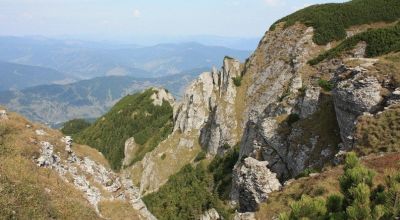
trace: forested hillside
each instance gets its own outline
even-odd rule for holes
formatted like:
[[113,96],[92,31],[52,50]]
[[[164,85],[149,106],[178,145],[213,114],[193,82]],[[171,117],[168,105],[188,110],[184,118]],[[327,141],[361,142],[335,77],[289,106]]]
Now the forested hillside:
[[161,106],[153,105],[153,101],[150,97],[157,91],[149,89],[144,92],[126,96],[113,107],[108,113],[101,117],[92,125],[76,136],[76,141],[94,147],[103,153],[108,160],[113,169],[118,170],[121,166],[122,161],[124,157],[124,145],[126,140],[131,137],[134,137],[136,144],[141,145],[133,158],[132,162],[141,160],[144,154],[152,150],[164,139],[171,133],[173,125],[172,122],[172,106],[165,100]]
[[270,29],[274,29],[276,24],[282,22],[286,22],[285,25],[287,27],[292,25],[296,22],[301,22],[308,26],[312,26],[315,30],[315,33],[313,37],[314,42],[321,45],[328,43],[335,40],[343,40],[346,36],[346,28],[357,25],[367,24],[375,22],[394,22],[400,18],[400,1],[396,0],[355,0],[345,3],[333,4],[314,5],[294,13],[277,21]]

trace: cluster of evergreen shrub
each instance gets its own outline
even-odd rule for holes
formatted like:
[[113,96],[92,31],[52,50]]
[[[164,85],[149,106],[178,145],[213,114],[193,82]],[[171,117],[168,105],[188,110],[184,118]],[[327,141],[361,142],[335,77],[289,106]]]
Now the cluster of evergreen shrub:
[[224,200],[228,200],[231,189],[232,183],[232,171],[234,166],[238,160],[239,156],[239,147],[237,144],[234,148],[225,153],[223,157],[216,156],[213,160],[208,167],[209,172],[212,173],[214,182],[214,193],[218,195],[220,199]]
[[334,85],[330,82],[326,80],[320,79],[318,81],[318,85],[326,91],[331,91],[334,87]]
[[66,135],[74,136],[82,131],[91,125],[91,123],[83,119],[75,119],[65,122],[61,130],[62,133]]
[[115,105],[109,112],[99,119],[92,125],[76,136],[77,143],[86,144],[96,148],[104,154],[113,169],[118,170],[121,166],[122,161],[124,157],[124,145],[126,140],[131,137],[134,137],[135,141],[140,147],[135,153],[132,163],[141,160],[147,152],[151,151],[172,132],[173,127],[172,116],[173,118],[172,107],[168,102],[164,101],[162,106],[153,106],[150,96],[157,91],[149,89],[144,92],[126,96]]
[[238,76],[236,77],[232,77],[233,82],[236,87],[240,87],[241,86],[242,76]]
[[233,211],[223,202],[229,198],[229,193],[231,188],[232,176],[232,170],[238,159],[239,153],[239,148],[235,147],[227,152],[223,157],[216,156],[207,167],[203,160],[195,166],[187,165],[181,169],[178,173],[170,177],[167,183],[160,188],[158,192],[152,193],[144,197],[143,200],[151,212],[160,220],[167,219],[180,219],[184,220],[189,219],[198,219],[203,213],[209,209],[214,208],[226,219],[231,219]]
[[341,191],[341,195],[332,195],[325,199],[321,197],[312,198],[308,196],[302,196],[300,200],[290,205],[291,211],[280,215],[280,220],[295,219],[334,219],[340,220],[351,219],[360,220],[395,219],[400,218],[400,173],[387,175],[386,180],[386,185],[380,184],[374,187],[374,179],[375,173],[362,165],[357,157],[355,153],[349,153],[346,158],[344,169],[344,174],[339,178],[339,182]]
[[400,23],[399,23],[392,27],[376,29],[369,30],[355,35],[345,40],[337,46],[321,54],[317,57],[309,61],[309,64],[315,65],[321,62],[326,59],[330,59],[334,58],[338,56],[343,52],[348,51],[352,49],[360,42],[364,42],[367,44],[366,51],[366,57],[374,57],[394,52],[400,51]]
[[314,27],[315,32],[313,38],[314,42],[320,45],[324,45],[335,40],[343,40],[346,36],[346,31],[345,29],[355,25],[367,24],[377,22],[394,22],[400,18],[400,1],[396,0],[355,0],[345,3],[316,5],[305,8],[279,20],[274,25],[270,26],[272,31],[277,23],[284,22],[286,27],[293,25],[297,22],[301,22],[308,26]]

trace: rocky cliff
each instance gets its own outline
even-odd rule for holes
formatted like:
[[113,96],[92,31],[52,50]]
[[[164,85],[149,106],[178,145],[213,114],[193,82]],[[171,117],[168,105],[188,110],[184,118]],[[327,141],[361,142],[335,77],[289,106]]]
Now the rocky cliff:
[[[375,114],[396,102],[397,93],[393,83],[386,77],[378,79],[377,75],[384,74],[381,69],[374,68],[379,59],[364,59],[366,44],[360,43],[351,51],[339,59],[328,60],[314,66],[309,65],[308,61],[336,45],[336,43],[320,46],[313,42],[314,29],[298,23],[284,28],[283,24],[277,24],[274,30],[268,31],[251,57],[243,65],[233,59],[225,57],[221,70],[214,69],[210,72],[204,73],[188,87],[182,101],[174,106],[174,133],[167,141],[178,138],[179,146],[195,149],[197,141],[202,149],[211,156],[223,155],[225,151],[236,144],[240,145],[240,156],[233,172],[233,185],[231,197],[242,212],[255,211],[259,203],[266,200],[269,192],[278,190],[284,182],[299,175],[307,169],[318,170],[332,163],[340,150],[352,150],[355,142],[353,136],[359,116],[367,114]],[[366,27],[352,30],[352,34],[363,31]],[[155,189],[164,182],[160,181],[151,187]],[[142,183],[147,181],[147,177],[142,175]],[[151,165],[142,165],[145,170]],[[150,160],[157,161],[153,155]],[[184,161],[193,160],[192,156]],[[149,169],[153,172],[158,169]]]
[[[304,129],[314,120],[326,112],[319,113],[319,105],[329,106],[325,111],[334,115],[332,100],[329,94],[321,94],[321,89],[310,82],[310,67],[306,62],[323,49],[312,42],[313,30],[302,25],[296,25],[285,29],[279,26],[276,30],[267,33],[260,43],[258,48],[244,65],[231,58],[224,58],[223,66],[220,71],[214,70],[203,74],[187,89],[182,103],[175,107],[174,114],[175,126],[174,131],[183,134],[195,134],[202,148],[210,155],[221,155],[231,146],[240,144],[240,157],[245,158],[249,157],[261,161],[258,169],[247,169],[248,165],[239,161],[234,171],[235,180],[232,198],[241,204],[241,211],[254,211],[258,203],[265,200],[269,191],[279,189],[280,183],[297,175],[308,167],[321,167],[337,153],[338,138],[333,137],[327,141],[327,136],[333,134],[338,136],[337,126],[332,126],[321,131],[328,134],[320,134],[319,129],[309,130]],[[258,189],[252,189],[256,183]],[[240,192],[248,194],[239,196]],[[267,186],[270,182],[274,187]]]

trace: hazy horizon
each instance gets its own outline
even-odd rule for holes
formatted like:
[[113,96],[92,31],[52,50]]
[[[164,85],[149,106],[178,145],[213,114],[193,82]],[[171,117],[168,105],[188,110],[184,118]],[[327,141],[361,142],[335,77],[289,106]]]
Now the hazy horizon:
[[227,0],[213,1],[209,0],[192,2],[177,0],[166,1],[124,0],[117,1],[103,0],[1,0],[0,5],[0,25],[4,28],[0,29],[0,36],[40,36],[59,39],[72,39],[94,41],[104,41],[145,45],[160,43],[173,42],[205,41],[209,38],[214,41],[230,39],[234,41],[259,39],[273,22],[282,17],[301,8],[314,4],[333,2],[345,2],[341,0],[299,0],[294,3],[289,0]]

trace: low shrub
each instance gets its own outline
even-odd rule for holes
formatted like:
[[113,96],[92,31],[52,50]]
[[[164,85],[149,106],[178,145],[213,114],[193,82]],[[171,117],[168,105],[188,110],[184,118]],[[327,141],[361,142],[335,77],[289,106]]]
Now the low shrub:
[[326,80],[320,79],[318,81],[318,85],[323,89],[326,91],[331,91],[334,87],[334,85],[330,82]]
[[233,82],[236,87],[240,87],[241,86],[242,76],[238,76],[236,77],[232,77]]
[[206,152],[202,151],[200,151],[197,155],[194,160],[196,162],[198,162],[206,158]]

